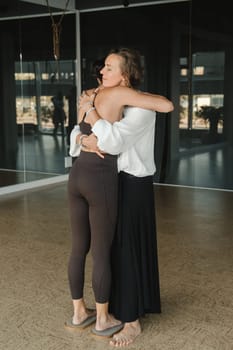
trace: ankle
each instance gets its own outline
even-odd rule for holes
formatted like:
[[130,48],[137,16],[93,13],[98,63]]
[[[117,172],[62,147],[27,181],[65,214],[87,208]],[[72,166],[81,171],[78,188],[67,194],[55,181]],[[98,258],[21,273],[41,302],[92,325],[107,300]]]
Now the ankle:
[[96,303],[96,307],[97,319],[98,321],[105,322],[109,319],[108,307],[108,303]]
[[136,320],[131,322],[127,322],[124,324],[124,328],[132,328],[137,329],[141,331],[141,325],[139,319]]
[[86,314],[87,313],[86,311],[86,307],[85,303],[83,299],[75,299],[77,300],[73,300],[73,307],[74,311],[73,318],[74,320],[78,320],[80,317],[81,316]]

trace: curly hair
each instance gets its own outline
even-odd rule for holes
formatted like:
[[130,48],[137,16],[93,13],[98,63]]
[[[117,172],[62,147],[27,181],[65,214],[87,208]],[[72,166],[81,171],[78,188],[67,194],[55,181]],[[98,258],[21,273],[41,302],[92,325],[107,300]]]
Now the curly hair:
[[123,76],[124,76],[128,84],[126,84],[130,87],[134,88],[138,87],[141,83],[143,76],[143,69],[142,67],[140,54],[137,50],[129,48],[115,48],[117,49],[112,49],[109,54],[115,54],[121,57],[122,59],[121,67]]

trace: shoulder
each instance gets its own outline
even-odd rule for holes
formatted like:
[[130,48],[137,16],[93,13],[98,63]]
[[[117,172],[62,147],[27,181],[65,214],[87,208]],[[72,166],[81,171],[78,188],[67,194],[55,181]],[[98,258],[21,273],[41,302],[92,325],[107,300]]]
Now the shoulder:
[[124,108],[124,115],[133,115],[138,116],[152,118],[150,117],[155,117],[156,112],[152,110],[142,108],[138,107],[128,106]]
[[98,97],[104,97],[106,99],[112,99],[116,97],[117,96],[119,96],[119,93],[116,91],[119,90],[115,87],[106,87],[104,88],[99,90],[97,96]]
[[122,97],[135,96],[139,95],[139,92],[131,88],[127,87],[120,86],[117,86],[113,87],[108,87],[101,90],[104,94],[111,97],[111,96],[120,98]]

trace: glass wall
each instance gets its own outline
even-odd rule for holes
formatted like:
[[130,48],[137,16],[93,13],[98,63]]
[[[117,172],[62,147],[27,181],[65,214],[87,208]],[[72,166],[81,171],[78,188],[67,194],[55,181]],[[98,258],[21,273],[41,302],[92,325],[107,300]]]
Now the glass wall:
[[170,167],[166,177],[166,182],[174,184],[233,190],[233,174],[232,161],[233,157],[232,142],[233,133],[232,114],[233,105],[231,96],[233,88],[231,81],[232,69],[232,30],[229,19],[228,4],[224,0],[221,8],[208,0],[204,3],[197,0],[193,0],[189,5],[190,23],[181,27],[181,40],[179,60],[179,143],[179,152],[170,161]]
[[[35,2],[17,0],[12,3],[8,2],[4,8],[0,23],[3,43],[8,39],[8,43],[1,55],[9,58],[4,61],[2,58],[1,80],[5,81],[7,89],[9,80],[13,82],[9,88],[8,94],[4,94],[4,89],[0,90],[1,105],[5,105],[1,114],[2,125],[4,125],[5,133],[0,137],[3,144],[0,162],[0,187],[42,179],[68,173],[68,165],[69,133],[76,121],[76,17],[75,10],[71,11],[66,5],[67,1],[56,1],[56,8],[47,6],[47,2]],[[9,105],[13,105],[10,111]],[[10,72],[7,66],[11,67]]]
[[[92,87],[97,84],[91,75],[91,66],[96,59],[101,58],[112,48],[122,46],[137,48],[141,53],[146,75],[141,89],[167,96],[174,102],[175,110],[167,116],[157,113],[155,154],[156,168],[154,182],[175,185],[233,190],[232,150],[233,140],[233,105],[231,96],[233,92],[233,51],[232,47],[233,35],[231,12],[227,1],[223,0],[221,8],[209,0],[188,0],[171,3],[156,3],[145,6],[133,6],[97,11],[93,10],[80,12],[81,60],[81,77],[77,77],[83,90]],[[13,62],[11,72],[0,68],[0,75],[6,89],[0,89],[1,104],[0,113],[3,129],[0,139],[1,147],[1,186],[10,182],[10,174],[14,174],[12,182],[24,182],[69,173],[67,159],[69,148],[69,135],[76,121],[76,87],[77,83],[76,58],[76,15],[67,10],[63,18],[65,2],[61,1],[60,9],[52,9],[53,20],[57,23],[62,19],[59,47],[54,47],[51,13],[46,5],[32,5],[33,16],[1,20],[1,38],[5,32],[8,39],[0,39],[11,55],[4,61],[2,52],[0,56],[0,61],[6,69],[8,62]],[[54,102],[57,95],[62,95],[63,122],[57,124],[54,118],[55,106]],[[14,82],[14,92],[6,75],[13,76]],[[55,56],[57,48],[60,56],[58,61]]]
[[[16,108],[17,124],[18,126],[24,124],[28,130],[31,126],[32,131],[38,131],[41,133],[53,133],[54,129],[53,117],[54,115],[54,105],[52,100],[53,96],[51,94],[54,90],[54,86],[57,82],[58,91],[67,90],[66,86],[70,87],[75,85],[75,62],[67,60],[65,61],[44,61],[22,62],[16,62],[15,65],[16,99]],[[64,123],[65,129],[68,125],[68,115],[69,109],[67,96],[62,96],[63,106],[65,114],[64,117]],[[23,81],[24,87],[24,95],[21,99],[21,87]],[[61,125],[59,125],[59,130],[58,134],[61,134]]]
[[[155,154],[157,170],[155,177],[155,182],[175,185],[233,190],[232,150],[233,138],[232,112],[233,106],[231,96],[233,88],[231,78],[233,69],[232,62],[232,44],[233,34],[228,3],[224,0],[221,9],[210,1],[193,0],[137,7],[127,7],[127,9],[85,13],[81,14],[81,28],[86,28],[81,31],[82,47],[82,58],[85,62],[82,85],[86,88],[89,83],[87,79],[90,63],[96,58],[100,58],[113,47],[118,46],[136,47],[141,53],[145,66],[145,77],[142,89],[165,95],[174,101],[175,111],[166,116],[157,113],[157,124]],[[94,33],[88,29],[89,22],[98,27],[98,32]],[[106,27],[108,31],[106,36]]]
[[[16,97],[16,118],[18,130],[18,139],[17,170],[22,170],[26,169],[26,172],[38,172],[50,175],[67,173],[68,169],[65,165],[65,160],[68,155],[69,137],[69,126],[72,121],[70,118],[70,105],[75,98],[75,60],[61,60],[57,61],[52,61],[44,61],[16,62],[15,67]],[[23,84],[23,95],[21,95],[22,86]]]
[[[188,95],[180,95],[180,130],[184,130],[183,134],[189,130],[193,131],[192,145],[190,145],[185,140],[184,145],[186,147],[191,146],[196,146],[204,143],[208,144],[223,141],[223,114],[224,96],[223,92],[224,80],[224,67],[225,57],[224,52],[198,52],[193,54],[191,59],[192,63],[192,100],[190,101]],[[180,89],[188,83],[188,70],[189,70],[186,57],[180,57],[180,82],[181,86]],[[194,133],[196,133],[198,137],[194,138]],[[192,109],[188,108],[191,103]]]

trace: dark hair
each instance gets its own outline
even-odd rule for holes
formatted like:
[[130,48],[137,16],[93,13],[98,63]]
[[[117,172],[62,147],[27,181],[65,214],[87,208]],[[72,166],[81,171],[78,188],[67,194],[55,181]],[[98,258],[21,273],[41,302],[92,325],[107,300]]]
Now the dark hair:
[[97,60],[93,62],[92,67],[92,76],[95,78],[100,80],[101,82],[102,80],[102,74],[100,74],[101,69],[104,67],[105,63],[105,58],[100,58],[102,59],[97,59]]
[[122,62],[121,67],[123,76],[124,76],[128,83],[128,86],[134,88],[138,87],[141,83],[143,76],[143,70],[141,62],[141,58],[140,54],[136,49],[126,48],[120,48],[116,49],[112,49],[109,54],[114,54],[118,55],[122,58]]

